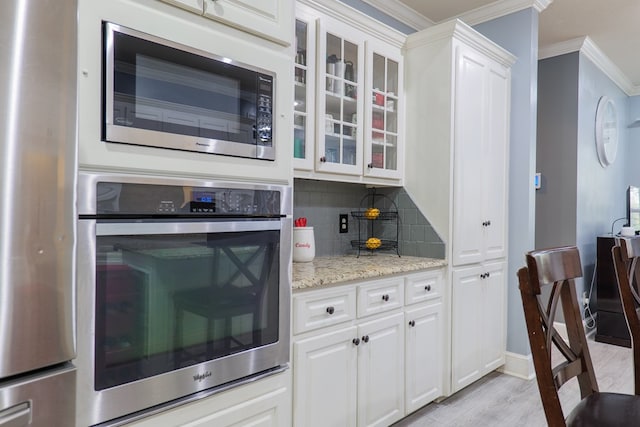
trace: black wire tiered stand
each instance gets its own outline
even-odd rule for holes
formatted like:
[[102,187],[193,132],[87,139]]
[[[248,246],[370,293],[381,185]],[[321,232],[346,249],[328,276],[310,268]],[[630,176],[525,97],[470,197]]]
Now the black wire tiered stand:
[[[395,251],[400,258],[398,242],[399,238],[398,210],[395,202],[385,195],[376,193],[375,188],[370,190],[368,194],[361,199],[359,210],[351,212],[352,217],[357,221],[358,227],[358,239],[351,242],[352,247],[357,250],[357,256],[360,256],[361,251],[367,251],[371,253],[379,251]],[[366,244],[372,238],[376,238],[380,239],[380,244],[376,248]],[[369,209],[377,209],[380,211],[375,215],[371,215]]]

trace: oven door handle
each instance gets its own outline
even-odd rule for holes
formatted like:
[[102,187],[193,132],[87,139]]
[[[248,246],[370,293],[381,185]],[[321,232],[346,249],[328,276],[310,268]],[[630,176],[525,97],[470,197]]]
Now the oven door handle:
[[168,234],[214,233],[241,232],[280,230],[283,228],[283,220],[269,220],[265,221],[235,221],[213,222],[138,222],[96,223],[96,236],[131,235]]

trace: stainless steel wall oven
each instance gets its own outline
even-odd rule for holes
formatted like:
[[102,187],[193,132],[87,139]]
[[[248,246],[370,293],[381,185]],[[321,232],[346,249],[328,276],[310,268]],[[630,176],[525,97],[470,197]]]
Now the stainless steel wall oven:
[[291,188],[286,186],[248,184],[80,173],[78,185],[79,202],[78,207],[78,421],[80,425],[115,424],[130,420],[157,405],[173,405],[231,385],[285,369],[289,361],[289,333],[291,237]]

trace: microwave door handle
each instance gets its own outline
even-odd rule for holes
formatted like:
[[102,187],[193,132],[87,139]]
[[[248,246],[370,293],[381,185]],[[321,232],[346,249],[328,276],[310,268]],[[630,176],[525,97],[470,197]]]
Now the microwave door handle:
[[263,221],[236,221],[214,222],[154,222],[96,223],[96,236],[131,235],[170,234],[205,233],[219,233],[232,232],[255,231],[282,230],[282,221],[278,220],[267,220]]
[[254,125],[252,126],[253,130],[253,139],[256,143],[257,141],[257,130],[256,125]]

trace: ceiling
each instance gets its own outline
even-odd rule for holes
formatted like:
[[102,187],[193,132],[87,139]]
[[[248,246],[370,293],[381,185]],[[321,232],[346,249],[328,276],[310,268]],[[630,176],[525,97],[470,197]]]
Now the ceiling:
[[[549,52],[566,53],[572,51],[570,46],[579,47],[585,40],[586,35],[589,46],[595,47],[596,52],[605,58],[604,62],[610,69],[608,75],[615,75],[614,81],[629,94],[640,94],[640,24],[640,0],[531,0],[527,1],[509,0],[364,0],[377,7],[381,1],[385,3],[386,12],[393,16],[398,16],[390,12],[405,9],[399,13],[407,17],[416,12],[426,19],[410,23],[405,19],[399,19],[416,29],[416,23],[425,27],[457,17],[472,25],[492,17],[500,16],[514,11],[520,5],[534,6],[541,10],[539,17],[539,48],[541,56],[554,56]],[[555,48],[562,45],[565,51]]]

